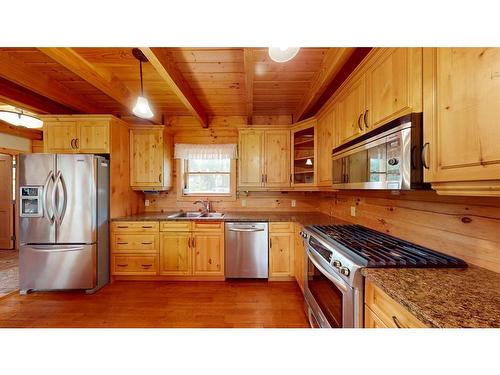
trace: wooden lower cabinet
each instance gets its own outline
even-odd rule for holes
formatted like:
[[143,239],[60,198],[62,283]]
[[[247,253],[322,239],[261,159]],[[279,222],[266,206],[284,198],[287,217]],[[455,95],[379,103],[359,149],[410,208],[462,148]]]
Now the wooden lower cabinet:
[[269,238],[269,278],[289,278],[294,276],[294,240],[293,223],[286,223],[290,231],[288,232],[282,232],[279,228],[277,232],[273,231],[273,224],[270,225]]
[[157,275],[158,263],[158,255],[154,254],[113,254],[111,260],[111,270],[113,275]]
[[378,287],[367,280],[365,287],[365,328],[379,328],[383,327],[392,328],[428,328],[427,326]]
[[194,257],[193,274],[196,276],[224,276],[224,239],[223,234],[215,233],[199,233],[195,232],[192,237],[194,245],[193,247]]
[[160,245],[160,254],[159,275],[172,275],[179,276],[191,274],[191,266],[192,262],[190,242],[191,244],[191,236],[189,232],[167,232],[161,234]]
[[294,275],[297,282],[302,292],[304,292],[305,270],[306,255],[305,251],[305,247],[303,239],[300,234],[303,228],[301,224],[296,224],[294,232]]

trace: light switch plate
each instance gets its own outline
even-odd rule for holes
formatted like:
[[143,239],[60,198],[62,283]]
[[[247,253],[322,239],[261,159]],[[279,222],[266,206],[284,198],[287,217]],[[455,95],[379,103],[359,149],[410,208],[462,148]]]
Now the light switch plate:
[[147,198],[144,202],[144,203],[147,208],[150,204],[149,198],[148,200]]
[[291,200],[291,207],[296,207],[296,200]]
[[350,209],[351,216],[355,217],[356,215],[356,206],[351,206]]
[[241,205],[242,207],[246,207],[247,205],[247,200],[246,199],[242,199],[241,201]]

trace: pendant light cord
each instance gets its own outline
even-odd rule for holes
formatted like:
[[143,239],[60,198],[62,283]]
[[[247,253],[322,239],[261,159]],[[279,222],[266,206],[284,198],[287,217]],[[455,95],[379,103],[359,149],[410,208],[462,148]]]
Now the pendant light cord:
[[141,91],[141,96],[144,96],[143,91],[143,77],[142,66],[142,62],[143,61],[139,60],[140,66],[140,75]]

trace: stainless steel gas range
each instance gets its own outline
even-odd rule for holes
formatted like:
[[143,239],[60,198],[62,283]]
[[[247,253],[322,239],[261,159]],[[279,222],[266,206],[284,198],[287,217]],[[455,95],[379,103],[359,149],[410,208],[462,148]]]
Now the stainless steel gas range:
[[357,225],[332,225],[324,226],[312,225],[305,228],[301,234],[305,241],[307,258],[307,265],[304,289],[306,306],[311,326],[323,328],[354,328],[363,327],[363,311],[364,281],[360,271],[365,267],[430,267],[463,268],[468,266],[464,261],[418,245]]

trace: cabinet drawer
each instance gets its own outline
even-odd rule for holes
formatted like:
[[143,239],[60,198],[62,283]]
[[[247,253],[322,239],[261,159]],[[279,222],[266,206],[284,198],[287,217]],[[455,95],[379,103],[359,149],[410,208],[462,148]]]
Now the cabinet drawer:
[[151,221],[140,221],[138,222],[112,222],[111,229],[112,232],[159,232],[159,222]]
[[111,248],[113,252],[157,252],[159,248],[159,233],[155,234],[151,233],[137,234],[130,234],[114,233],[112,236],[112,246]]
[[388,327],[393,328],[426,328],[427,326],[419,320],[401,305],[395,301],[377,286],[370,282],[367,281],[365,291],[365,303],[370,310]]
[[158,255],[137,255],[133,254],[127,255],[116,255],[112,255],[111,262],[111,269],[113,275],[157,275],[158,265]]
[[200,222],[202,221],[194,221],[192,230],[197,231],[223,232],[224,230],[224,223],[222,222],[206,221]]
[[387,328],[389,327],[366,305],[365,305],[365,311],[364,309],[365,314],[365,318],[364,327],[367,328]]
[[280,232],[289,233],[294,232],[293,223],[291,222],[271,222],[269,225],[269,232]]
[[160,223],[160,231],[172,231],[176,232],[183,231],[190,231],[191,229],[191,222],[189,221],[165,221]]

